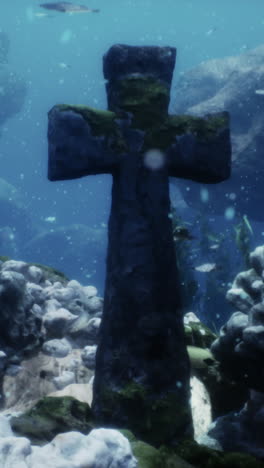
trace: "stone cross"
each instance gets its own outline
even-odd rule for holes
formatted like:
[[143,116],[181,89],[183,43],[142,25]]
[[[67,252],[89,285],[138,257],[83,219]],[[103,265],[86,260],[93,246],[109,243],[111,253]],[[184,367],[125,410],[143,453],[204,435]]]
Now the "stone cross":
[[109,173],[113,176],[112,201],[108,230],[107,267],[103,313],[97,354],[92,408],[98,424],[132,429],[136,436],[157,446],[163,443],[175,443],[178,439],[192,435],[192,422],[189,401],[190,366],[186,348],[181,303],[181,289],[176,263],[170,215],[169,176],[184,178],[205,183],[218,183],[229,177],[231,154],[227,112],[201,118],[168,114],[171,82],[177,50],[170,47],[138,47],[123,45],[113,45],[104,57],[103,64],[109,111],[97,110],[86,106],[56,105],[49,113],[49,165],[48,176],[50,180],[72,179],[93,174]]

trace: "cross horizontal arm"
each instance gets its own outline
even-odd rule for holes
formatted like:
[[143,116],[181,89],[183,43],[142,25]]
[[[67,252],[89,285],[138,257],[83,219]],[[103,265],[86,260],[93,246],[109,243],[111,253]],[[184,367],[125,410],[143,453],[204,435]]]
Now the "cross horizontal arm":
[[126,144],[115,120],[116,116],[113,112],[96,110],[92,108],[83,106],[55,105],[48,114],[49,119],[48,130],[49,152],[48,175],[49,180],[58,180],[73,179],[89,175],[105,173],[112,173],[115,166],[119,161],[121,155],[126,149]]
[[231,147],[229,127],[229,117],[227,111],[215,114],[207,115],[202,118],[187,116],[170,116],[168,119],[168,126],[172,135],[174,131],[174,138],[166,152],[170,176],[188,179],[203,183],[215,183],[223,181],[230,177],[231,167]]

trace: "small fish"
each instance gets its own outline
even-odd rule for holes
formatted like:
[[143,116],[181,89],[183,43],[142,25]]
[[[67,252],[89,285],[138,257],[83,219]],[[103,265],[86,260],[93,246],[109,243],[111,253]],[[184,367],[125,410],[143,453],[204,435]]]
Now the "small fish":
[[209,36],[213,34],[217,29],[218,28],[214,27],[210,29],[206,32],[206,35]]
[[256,91],[255,89],[255,94],[260,95],[264,95],[264,89],[257,89]]
[[217,250],[219,248],[219,244],[214,244],[209,247],[211,251],[212,250]]
[[59,62],[58,65],[60,68],[65,69],[69,69],[72,67],[70,65],[63,62]]
[[44,221],[48,222],[49,223],[54,223],[56,221],[56,217],[54,216],[49,216],[45,218],[44,217]]
[[180,240],[193,240],[194,238],[189,232],[187,228],[184,226],[176,226],[173,231],[173,237],[175,241]]
[[50,10],[67,13],[86,13],[90,12],[93,13],[97,13],[101,10],[97,9],[91,9],[83,5],[79,5],[68,2],[56,2],[52,3],[43,3],[38,5],[41,7]]
[[54,16],[47,13],[41,12],[36,12],[35,14],[34,12],[34,17],[39,18],[45,18],[43,17],[49,18],[53,18]]
[[204,273],[208,273],[212,271],[214,271],[218,268],[216,264],[217,263],[205,263],[203,264],[198,266],[194,268],[197,271]]

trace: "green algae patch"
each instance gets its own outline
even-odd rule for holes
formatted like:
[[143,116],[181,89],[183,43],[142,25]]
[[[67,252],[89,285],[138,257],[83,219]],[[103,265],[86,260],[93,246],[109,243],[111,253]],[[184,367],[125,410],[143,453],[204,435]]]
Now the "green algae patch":
[[123,429],[118,430],[129,440],[133,454],[138,460],[138,468],[192,468],[193,466],[188,463],[181,458],[170,449],[162,447],[158,449],[149,444],[137,439],[130,430]]
[[4,255],[0,256],[0,261],[4,263],[5,262],[11,259],[9,258],[11,257],[6,256],[2,256]]
[[152,77],[138,76],[130,76],[130,77],[119,80],[118,96],[118,100],[121,104],[120,105],[121,110],[132,113],[133,117],[132,122],[133,126],[140,129],[146,129],[153,125],[157,122],[161,122],[167,115],[170,96],[169,88],[166,85]]
[[145,137],[144,150],[151,148],[157,148],[165,151],[175,140],[176,137],[186,134],[192,134],[200,141],[207,141],[214,138],[222,130],[228,127],[229,123],[228,114],[224,112],[217,114],[209,115],[205,117],[197,117],[185,115],[180,115],[176,116],[172,115],[168,116],[161,121],[157,119],[158,123],[154,122],[152,127],[147,130]]
[[230,453],[213,450],[203,445],[200,445],[194,441],[190,440],[185,440],[179,444],[175,450],[177,454],[197,468],[263,468],[263,462],[250,455],[236,452],[230,452]]
[[113,112],[109,111],[100,110],[87,106],[62,104],[55,107],[60,111],[72,111],[82,116],[86,122],[90,125],[93,136],[105,137],[107,142],[107,146],[113,151],[120,153],[127,151],[127,147],[126,143],[116,122],[117,115]]
[[55,281],[59,281],[65,284],[70,281],[68,277],[62,272],[55,268],[50,266],[37,263],[33,262],[29,262],[28,265],[31,266],[35,266],[39,268],[43,271],[45,279],[49,280],[53,282]]
[[89,405],[69,396],[62,397],[46,397],[38,401],[34,407],[20,416],[11,418],[11,427],[19,435],[27,437],[34,443],[39,445],[51,441],[57,434],[69,431],[78,431],[87,434],[95,427],[92,421],[92,413]]
[[189,405],[182,403],[182,390],[177,388],[172,392],[168,392],[162,397],[157,397],[147,388],[132,381],[131,383],[118,390],[103,389],[102,394],[101,402],[102,406],[103,421],[107,421],[112,422],[112,414],[115,414],[117,425],[124,426],[133,432],[137,437],[150,444],[157,447],[165,443],[169,444],[173,441],[178,438],[180,433],[184,438],[186,428],[191,418]]
[[186,342],[187,346],[193,346],[201,348],[209,348],[213,342],[218,336],[210,330],[207,326],[200,322],[190,322],[184,326]]

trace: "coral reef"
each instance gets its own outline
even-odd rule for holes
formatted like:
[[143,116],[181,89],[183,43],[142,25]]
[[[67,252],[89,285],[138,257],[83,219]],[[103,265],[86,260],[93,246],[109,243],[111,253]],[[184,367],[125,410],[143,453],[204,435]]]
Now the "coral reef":
[[231,288],[228,291],[226,296],[228,301],[237,308],[228,321],[221,329],[219,338],[213,344],[211,349],[216,358],[220,361],[223,370],[231,375],[233,379],[239,379],[245,383],[249,388],[264,392],[264,371],[263,367],[264,351],[264,307],[263,303],[264,295],[264,246],[259,246],[250,254],[249,259],[250,269],[240,273],[236,276]]
[[221,329],[219,338],[212,344],[211,349],[215,357],[219,360],[222,371],[231,378],[247,386],[250,390],[249,400],[241,410],[222,417],[216,420],[214,425],[209,431],[209,435],[216,438],[225,450],[236,450],[251,453],[264,459],[264,373],[263,365],[264,353],[264,308],[263,304],[264,296],[264,245],[257,247],[249,256],[250,269],[240,273],[236,276],[231,288],[227,293],[227,299],[238,309]]

